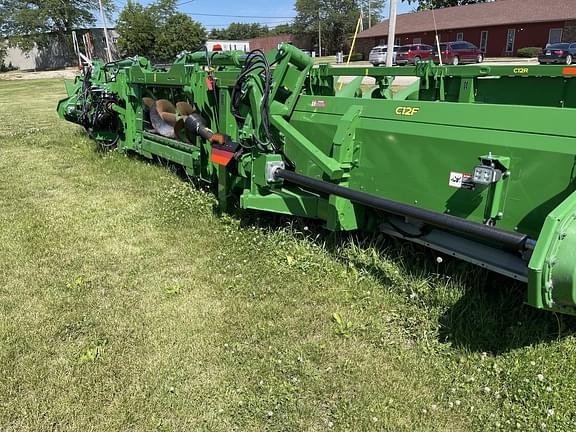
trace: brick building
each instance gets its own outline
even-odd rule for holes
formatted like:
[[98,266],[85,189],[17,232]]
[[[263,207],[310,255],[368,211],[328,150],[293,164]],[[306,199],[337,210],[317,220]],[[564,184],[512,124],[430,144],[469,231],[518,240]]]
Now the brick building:
[[296,36],[289,34],[283,34],[285,35],[272,36],[268,36],[249,40],[250,49],[260,49],[264,51],[267,51],[278,47],[279,44],[284,43],[289,43],[301,49],[308,50],[312,50],[312,45],[311,41],[306,38]]
[[[518,49],[526,47],[544,47],[549,43],[565,41],[576,41],[576,0],[497,0],[491,2],[439,9],[433,11],[423,11],[398,15],[396,29],[396,43],[400,45],[418,43],[435,44],[435,22],[440,41],[444,42],[462,40],[470,42],[482,48],[488,57],[515,56]],[[386,20],[358,34],[358,48],[366,57],[373,46],[387,44],[388,24]]]

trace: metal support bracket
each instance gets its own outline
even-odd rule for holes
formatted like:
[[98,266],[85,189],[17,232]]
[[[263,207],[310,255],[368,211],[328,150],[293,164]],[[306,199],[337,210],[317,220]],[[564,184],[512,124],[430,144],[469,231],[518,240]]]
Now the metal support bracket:
[[[338,184],[345,187],[349,187],[350,171],[353,165],[354,153],[355,148],[356,130],[359,125],[362,111],[362,106],[352,105],[347,110],[339,123],[333,139],[332,157],[340,163],[343,175]],[[327,226],[331,229],[353,230],[358,228],[361,210],[359,206],[344,198],[333,195],[329,196],[329,203],[332,209],[327,220]]]

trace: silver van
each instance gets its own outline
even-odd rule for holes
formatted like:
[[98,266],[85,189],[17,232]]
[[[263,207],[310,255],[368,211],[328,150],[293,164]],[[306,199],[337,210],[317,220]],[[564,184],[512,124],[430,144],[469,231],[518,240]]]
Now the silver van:
[[[382,46],[377,46],[372,49],[369,54],[369,62],[373,64],[374,66],[385,65],[387,56],[387,45],[380,45]],[[397,53],[400,47],[401,46],[395,45],[393,49],[393,64],[396,64],[396,59]]]

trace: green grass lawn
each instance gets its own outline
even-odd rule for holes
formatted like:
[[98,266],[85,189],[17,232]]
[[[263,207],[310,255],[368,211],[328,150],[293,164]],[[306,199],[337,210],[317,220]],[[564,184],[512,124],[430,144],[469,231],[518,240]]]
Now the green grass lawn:
[[56,118],[56,101],[64,95],[62,82],[52,81],[0,81],[0,431],[111,431],[233,431],[362,431],[575,430],[576,421],[576,325],[571,318],[538,311],[523,305],[524,286],[453,260],[437,261],[433,253],[383,237],[368,239],[326,234],[314,224],[251,214],[217,215],[213,195],[197,189],[164,166],[116,153],[100,153],[79,127]]

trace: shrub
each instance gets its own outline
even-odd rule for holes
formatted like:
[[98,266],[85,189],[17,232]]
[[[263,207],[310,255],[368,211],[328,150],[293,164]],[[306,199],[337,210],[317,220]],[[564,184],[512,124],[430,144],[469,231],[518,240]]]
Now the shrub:
[[526,58],[536,57],[541,53],[542,49],[543,48],[537,47],[524,47],[526,48],[522,48],[518,49],[517,54],[518,57],[528,57]]
[[4,69],[4,59],[6,55],[6,47],[4,42],[0,41],[0,70]]
[[[364,57],[363,53],[352,53],[352,54],[350,57],[350,61],[361,61],[365,58]],[[348,55],[347,55],[343,57],[345,62],[348,61]]]

